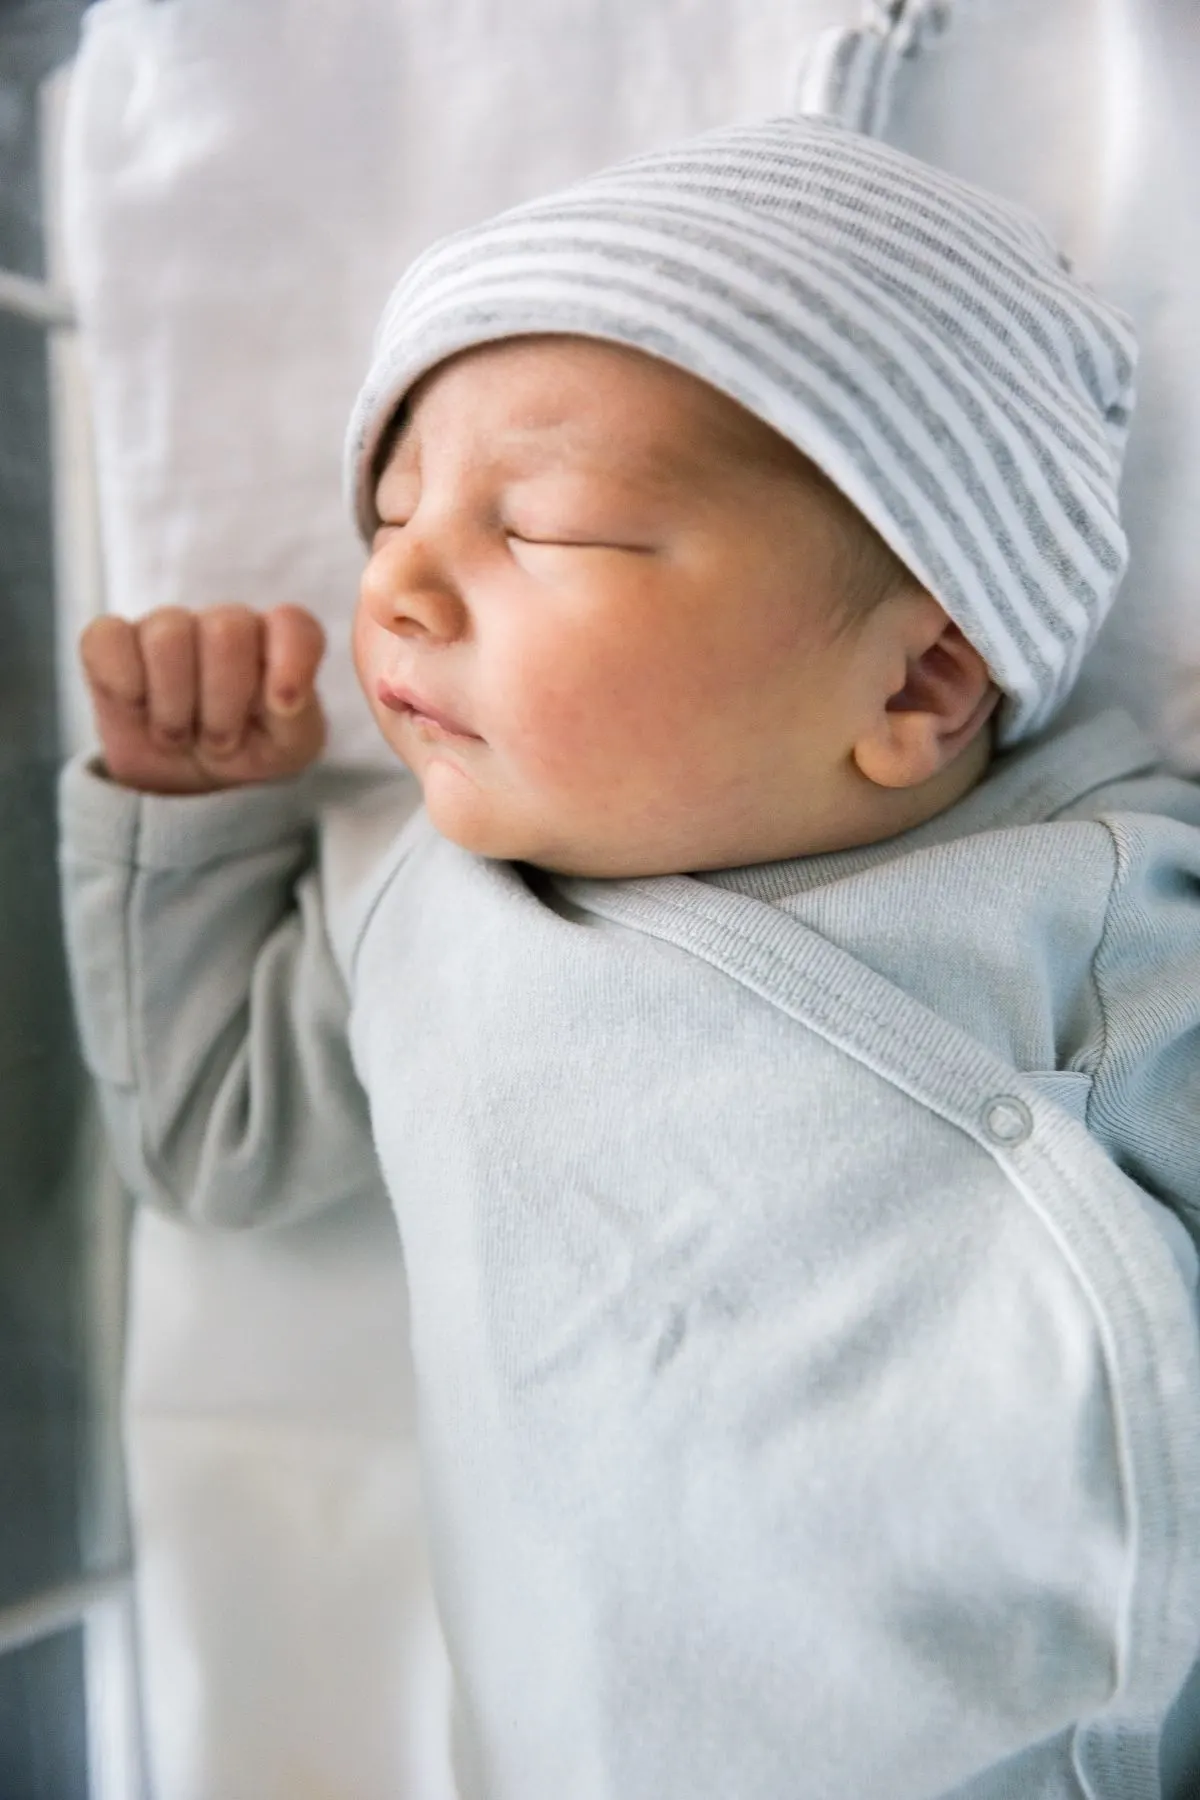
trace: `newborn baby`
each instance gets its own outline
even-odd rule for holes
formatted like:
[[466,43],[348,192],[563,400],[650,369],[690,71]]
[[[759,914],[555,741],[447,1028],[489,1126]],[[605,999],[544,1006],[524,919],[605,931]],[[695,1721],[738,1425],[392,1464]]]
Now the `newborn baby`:
[[103,759],[71,764],[63,779],[65,899],[81,1030],[127,1181],[147,1201],[208,1224],[295,1218],[387,1179],[406,1255],[435,1579],[457,1685],[456,1762],[463,1794],[489,1800],[895,1800],[1157,1794],[1161,1726],[1200,1649],[1200,1375],[1195,1308],[1200,1068],[1200,791],[1170,776],[1124,717],[1052,728],[1124,569],[1116,492],[1134,362],[1127,324],[1077,282],[1027,217],[897,153],[816,121],[775,120],[639,160],[435,246],[396,290],[351,429],[349,473],[369,554],[353,633],[357,671],[384,737],[420,784],[408,822],[331,946],[313,844],[321,630],[297,608],[98,620],[83,640]]

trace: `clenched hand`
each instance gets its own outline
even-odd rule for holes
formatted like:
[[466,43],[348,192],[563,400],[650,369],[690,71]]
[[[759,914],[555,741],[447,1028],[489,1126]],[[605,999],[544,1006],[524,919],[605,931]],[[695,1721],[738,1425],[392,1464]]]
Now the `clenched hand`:
[[231,604],[193,613],[180,608],[162,608],[134,622],[110,614],[93,621],[81,635],[80,654],[92,700],[106,773],[121,785],[151,794],[196,794],[296,775],[318,757],[325,740],[325,719],[313,684],[325,647],[325,633],[317,620],[300,606],[282,605],[264,614]]

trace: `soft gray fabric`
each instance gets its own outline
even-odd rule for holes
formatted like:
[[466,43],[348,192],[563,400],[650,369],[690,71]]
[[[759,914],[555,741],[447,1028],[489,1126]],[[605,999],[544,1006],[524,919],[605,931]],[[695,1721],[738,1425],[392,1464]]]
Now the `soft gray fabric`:
[[1148,1800],[1158,1793],[1157,1729],[1200,1644],[1200,1377],[1189,1226],[1200,1214],[1194,1128],[1200,1069],[1200,789],[1162,774],[1129,723],[1114,715],[1008,757],[960,807],[902,839],[843,856],[704,877],[560,882],[471,856],[437,836],[418,811],[362,894],[335,956],[325,936],[308,781],[192,801],[136,798],[71,765],[62,792],[68,928],[80,1016],[126,1178],[147,1200],[208,1224],[288,1217],[361,1189],[373,1168],[360,1085],[405,1245],[438,1588],[460,1696],[459,1764],[465,1793],[491,1800],[967,1800]]
[[1126,568],[1126,543],[1118,512],[1118,477],[1132,409],[1135,342],[1130,321],[1078,280],[1032,214],[824,118],[778,118],[724,129],[630,161],[449,237],[425,252],[401,279],[385,309],[347,436],[347,481],[365,537],[378,525],[374,488],[378,452],[402,398],[427,371],[462,349],[533,333],[570,333],[622,343],[679,366],[737,401],[799,447],[844,491],[982,653],[1005,697],[997,728],[1006,743],[1041,730],[1069,692]]

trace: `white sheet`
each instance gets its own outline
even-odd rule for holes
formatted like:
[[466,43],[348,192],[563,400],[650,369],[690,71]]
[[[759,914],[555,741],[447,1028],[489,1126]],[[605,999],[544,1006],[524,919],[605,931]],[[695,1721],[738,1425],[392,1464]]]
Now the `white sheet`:
[[[301,601],[326,619],[334,647],[325,687],[339,761],[372,762],[380,756],[350,677],[344,639],[360,560],[337,491],[341,434],[375,316],[397,271],[431,236],[628,152],[787,103],[802,41],[815,28],[858,18],[848,0],[216,0],[103,0],[91,9],[72,93],[66,154],[69,252],[92,389],[110,605],[132,615],[162,603]],[[416,1493],[402,1270],[383,1208],[264,1238],[203,1239],[143,1217],[134,1241],[127,1420],[150,1746],[156,1800],[444,1800],[446,1671],[429,1605]],[[1124,695],[1200,766],[1200,625],[1188,543],[1200,485],[1200,267],[1193,207],[1178,204],[1197,130],[1187,82],[1200,66],[1200,21],[1187,0],[959,0],[954,34],[918,65],[896,117],[896,139],[1046,211],[1088,268],[1139,314],[1149,349],[1129,490],[1139,564],[1091,680]],[[335,863],[369,853],[370,831],[340,814]]]

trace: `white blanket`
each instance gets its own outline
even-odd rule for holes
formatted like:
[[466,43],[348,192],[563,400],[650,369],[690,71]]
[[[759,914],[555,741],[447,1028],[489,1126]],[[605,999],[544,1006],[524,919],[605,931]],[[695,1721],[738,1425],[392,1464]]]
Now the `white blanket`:
[[[325,686],[336,760],[369,763],[380,755],[353,684],[345,642],[360,559],[338,493],[340,438],[376,314],[399,268],[433,236],[622,155],[726,120],[785,108],[804,40],[819,26],[857,19],[854,0],[103,0],[90,10],[71,97],[66,160],[68,247],[92,393],[109,604],[132,615],[164,603],[300,601],[326,620],[333,648]],[[204,1239],[144,1216],[134,1242],[126,1417],[154,1800],[443,1800],[448,1794],[445,1668],[428,1597],[415,1473],[401,1265],[383,1208],[257,1239]],[[1200,235],[1177,189],[1196,159],[1194,92],[1200,33],[1191,10],[1144,0],[959,0],[953,33],[916,65],[896,118],[895,140],[1039,207],[1094,276],[1138,315],[1149,348],[1128,486],[1136,565],[1092,674],[1200,766],[1200,627],[1187,541],[1200,493]],[[374,841],[368,820],[340,813],[331,856],[347,874]]]

